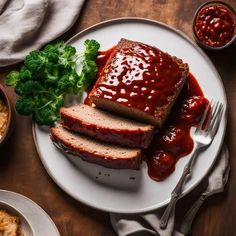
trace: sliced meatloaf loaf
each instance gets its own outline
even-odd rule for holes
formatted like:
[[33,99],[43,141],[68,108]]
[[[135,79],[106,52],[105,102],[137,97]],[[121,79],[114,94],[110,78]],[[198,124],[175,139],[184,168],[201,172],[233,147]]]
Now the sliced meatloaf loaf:
[[138,42],[122,39],[121,39],[110,55],[94,87],[89,95],[89,99],[98,107],[109,111],[113,111],[130,117],[138,120],[142,122],[146,122],[156,126],[161,127],[165,121],[184,84],[189,73],[188,65],[182,62],[182,60],[172,56],[154,47]]
[[83,160],[101,165],[109,168],[120,169],[139,169],[141,162],[141,149],[133,149],[111,144],[100,142],[89,137],[71,132],[59,125],[55,127],[51,128],[51,137],[52,141],[66,151],[74,155],[81,157]]
[[120,117],[84,104],[80,104],[72,107],[66,108],[61,108],[60,113],[61,120],[61,124],[65,127],[70,130],[88,135],[98,140],[118,144],[123,146],[134,147],[147,148],[149,145],[153,137],[154,127],[150,125],[141,123]]

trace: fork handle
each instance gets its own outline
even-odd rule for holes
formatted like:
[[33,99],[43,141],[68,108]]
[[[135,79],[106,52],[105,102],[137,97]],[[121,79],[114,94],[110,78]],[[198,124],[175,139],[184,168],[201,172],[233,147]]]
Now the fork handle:
[[170,216],[174,210],[177,202],[179,199],[182,192],[182,188],[187,177],[190,174],[188,165],[186,165],[183,172],[181,177],[176,186],[172,192],[171,194],[171,198],[170,202],[165,210],[165,211],[162,217],[161,218],[160,223],[160,227],[161,229],[165,229],[168,223]]
[[161,229],[165,229],[168,223],[170,217],[175,208],[176,204],[178,200],[178,196],[176,195],[171,195],[171,199],[170,202],[165,210],[165,211],[161,218],[160,223],[160,227]]
[[198,154],[198,152],[199,146],[197,146],[194,151],[188,163],[185,165],[184,170],[181,177],[178,182],[171,194],[171,198],[170,202],[167,207],[160,221],[160,227],[161,229],[165,229],[168,223],[170,216],[175,208],[177,202],[180,198],[185,181],[186,183],[187,178],[191,176],[192,171],[192,167],[195,160]]
[[203,193],[194,204],[186,214],[184,217],[183,222],[180,228],[180,232],[184,234],[185,235],[189,234],[191,230],[192,223],[199,209],[202,205],[205,200],[208,196],[206,193]]

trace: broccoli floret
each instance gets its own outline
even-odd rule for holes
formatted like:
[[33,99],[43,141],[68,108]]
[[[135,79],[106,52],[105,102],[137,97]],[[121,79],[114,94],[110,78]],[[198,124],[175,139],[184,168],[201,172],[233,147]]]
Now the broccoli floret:
[[74,81],[70,80],[69,79],[70,76],[69,75],[65,75],[59,80],[58,85],[59,92],[60,91],[64,92],[67,91],[74,86]]
[[15,88],[15,92],[19,95],[29,96],[37,94],[39,91],[43,89],[42,85],[37,81],[29,80],[30,81],[22,82],[18,82]]
[[30,95],[34,95],[38,93],[39,91],[43,89],[42,84],[41,86],[40,82],[31,80],[27,81],[26,81],[23,87],[23,91],[24,95],[28,96]]
[[29,115],[33,113],[35,108],[35,104],[33,100],[30,98],[28,98],[24,96],[20,97],[17,101],[15,106],[18,113],[22,115]]
[[62,94],[60,95],[55,98],[54,99],[52,102],[51,104],[50,102],[50,109],[55,112],[58,113],[60,108],[63,106],[64,102],[64,97]]
[[58,80],[59,80],[58,76],[54,76],[50,74],[47,74],[47,77],[45,81],[44,82],[45,87],[48,88],[52,87],[56,88],[57,84],[58,84]]
[[31,80],[32,79],[32,75],[30,71],[24,66],[22,66],[22,68],[20,70],[20,80],[23,81]]
[[6,77],[5,83],[7,86],[11,86],[16,85],[20,78],[19,74],[21,74],[17,71],[11,71]]
[[77,50],[73,47],[69,45],[66,45],[63,52],[62,57],[66,58],[67,60],[71,60],[74,55],[75,57],[76,51]]
[[55,48],[58,50],[58,53],[62,53],[66,45],[65,44],[62,40],[58,40],[56,41],[52,44],[54,47]]
[[73,70],[68,74],[64,75],[59,81],[58,84],[58,88],[60,92],[68,92],[70,93],[73,87],[75,87],[77,82],[79,78],[79,77],[75,70]]
[[36,122],[40,125],[46,125],[51,126],[55,123],[54,122],[58,121],[59,117],[58,113],[56,113],[49,108],[51,107],[44,107],[44,108],[36,110],[34,113],[34,116],[33,116]]
[[[89,86],[96,76],[97,67],[95,62],[98,51],[100,45],[94,40],[86,40],[84,44],[85,46],[85,51],[77,56],[75,47],[65,44],[61,41],[47,45],[43,50],[36,50],[27,55],[25,59],[24,64],[19,71],[13,71],[6,77],[6,84],[10,86],[15,85],[15,91],[20,96],[16,103],[16,110],[23,115],[32,115],[36,122],[40,125],[53,125],[53,123],[59,119],[59,110],[63,105],[65,96],[70,93],[78,93]],[[79,58],[83,59],[79,61],[82,63],[82,71],[80,77],[76,71],[76,62]]]
[[25,59],[24,64],[34,75],[38,75],[36,74],[43,72],[45,65],[46,62],[47,64],[47,59],[43,54],[42,52],[38,51],[32,51]]
[[57,54],[53,52],[49,52],[48,55],[48,61],[53,63],[57,63],[59,59],[59,58],[58,54]]
[[43,51],[47,53],[53,53],[58,54],[59,53],[58,48],[59,47],[55,45],[58,45],[55,43],[53,44],[49,44],[44,47]]
[[84,53],[85,58],[83,64],[82,71],[79,77],[79,79],[77,83],[77,91],[80,91],[87,88],[94,80],[96,77],[97,69],[97,65],[95,61],[95,60],[97,56],[100,45],[97,41],[93,40],[86,40],[84,43],[86,49]]
[[87,39],[84,43],[86,49],[85,52],[85,58],[88,59],[95,60],[99,49],[100,48],[100,44],[97,41],[93,40],[89,40]]
[[15,88],[15,92],[19,95],[23,95],[24,85],[25,84],[19,81],[16,85]]
[[84,73],[89,81],[88,81],[90,84],[91,80],[93,80],[95,78],[97,70],[97,66],[95,62],[91,60],[86,60],[84,63],[82,70],[82,73]]
[[82,72],[81,72],[79,80],[77,84],[77,87],[80,91],[81,89],[83,90],[87,88],[94,80],[96,76],[97,70],[97,66],[95,62],[91,60],[85,60],[83,65]]

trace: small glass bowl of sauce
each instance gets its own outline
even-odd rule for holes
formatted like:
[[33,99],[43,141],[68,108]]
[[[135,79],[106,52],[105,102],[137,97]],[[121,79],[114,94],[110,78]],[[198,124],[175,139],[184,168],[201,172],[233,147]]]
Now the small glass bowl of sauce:
[[235,40],[236,36],[236,13],[234,9],[229,5],[223,2],[219,1],[211,1],[205,3],[199,7],[195,14],[193,25],[193,30],[195,39],[200,46],[206,49],[210,49],[217,50],[222,49],[228,46]]

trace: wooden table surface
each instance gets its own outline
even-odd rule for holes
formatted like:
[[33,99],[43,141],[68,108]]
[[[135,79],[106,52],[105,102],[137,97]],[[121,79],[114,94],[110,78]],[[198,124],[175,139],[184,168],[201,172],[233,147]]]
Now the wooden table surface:
[[[17,192],[27,196],[37,203],[46,211],[56,224],[62,236],[77,236],[81,235],[98,236],[105,235],[103,236],[115,235],[110,223],[108,213],[103,212],[93,209],[74,200],[65,193],[54,183],[45,170],[40,160],[36,151],[32,136],[31,125],[31,118],[17,115],[17,119],[15,129],[13,134],[7,143],[0,151],[0,189],[4,189]],[[236,158],[236,139],[234,136],[236,132],[236,94],[235,90],[236,86],[236,44],[220,52],[206,52],[215,65],[221,76],[226,90],[229,106],[229,112],[227,129],[225,141],[230,150],[231,174],[231,179],[226,192],[213,197],[203,206],[194,222],[193,231],[192,235],[202,235],[227,236],[236,235]],[[72,29],[63,36],[64,39],[68,39],[76,33],[96,23],[113,18],[132,16],[148,18],[164,22],[181,30],[192,38],[191,24],[195,10],[205,1],[179,0],[122,0],[118,1],[108,0],[87,0],[79,18]],[[20,65],[0,69],[0,83],[2,83],[6,74],[12,69],[18,69]],[[12,88],[7,88],[13,101],[17,98]],[[234,8],[236,8],[236,0],[227,0]],[[189,201],[192,196],[187,196],[185,201]],[[177,216],[181,218],[181,214]]]

